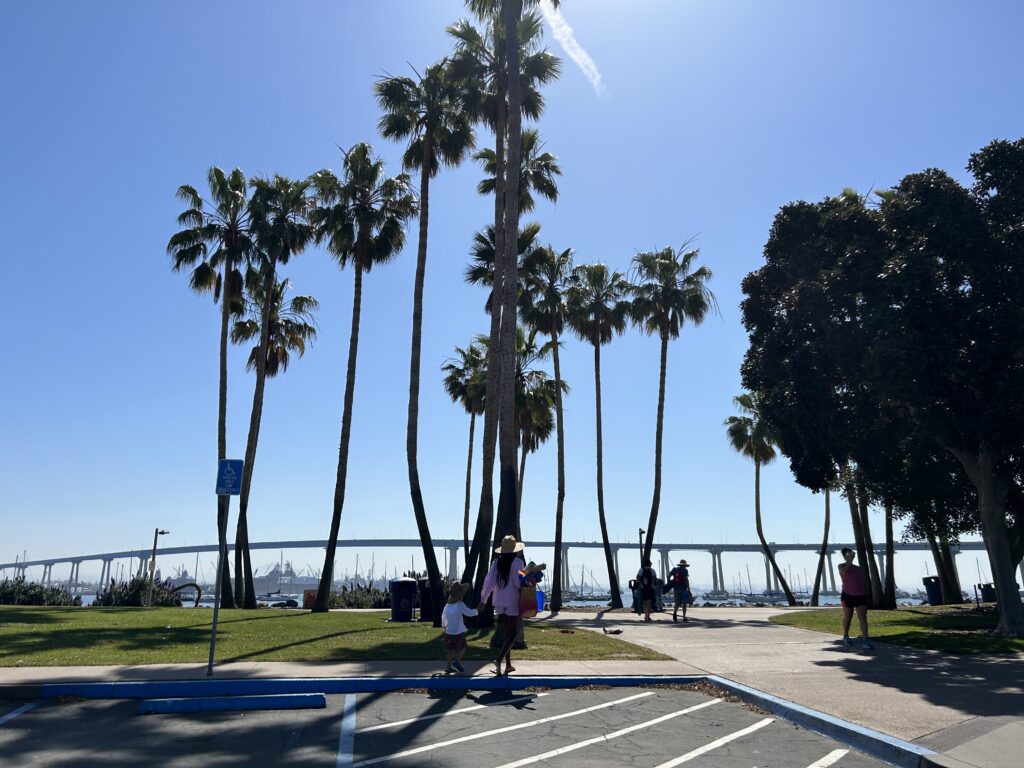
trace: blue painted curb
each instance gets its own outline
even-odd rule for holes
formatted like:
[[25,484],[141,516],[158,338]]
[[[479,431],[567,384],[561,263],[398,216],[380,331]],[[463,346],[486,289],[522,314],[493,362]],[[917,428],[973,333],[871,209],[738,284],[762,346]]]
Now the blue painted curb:
[[139,714],[159,714],[224,711],[278,710],[287,709],[322,709],[326,707],[326,695],[322,693],[315,694],[286,694],[282,695],[185,698],[145,699],[139,702]]
[[845,744],[874,757],[902,768],[916,768],[923,765],[926,757],[936,754],[931,750],[794,703],[718,676],[707,676],[706,681],[729,692],[746,702],[757,706],[788,721]]

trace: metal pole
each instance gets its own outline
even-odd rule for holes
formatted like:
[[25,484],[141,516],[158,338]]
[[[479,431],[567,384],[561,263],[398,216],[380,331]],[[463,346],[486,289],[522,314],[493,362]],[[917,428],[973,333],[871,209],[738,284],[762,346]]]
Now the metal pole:
[[218,559],[215,583],[213,614],[207,674],[207,676],[212,676],[215,653],[217,629],[221,594],[221,577],[223,565],[224,551],[225,548],[218,547]]
[[155,569],[155,561],[157,545],[157,541],[160,530],[158,526],[154,531],[153,545],[149,571],[149,584],[147,605],[151,607],[152,603],[154,587]]

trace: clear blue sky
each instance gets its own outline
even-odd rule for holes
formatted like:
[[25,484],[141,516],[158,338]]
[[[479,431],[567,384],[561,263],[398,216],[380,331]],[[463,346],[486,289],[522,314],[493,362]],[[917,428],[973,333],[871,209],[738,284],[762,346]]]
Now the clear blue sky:
[[[164,249],[180,208],[173,191],[182,183],[202,184],[208,165],[298,176],[340,164],[338,147],[371,140],[396,173],[402,148],[377,137],[373,78],[424,67],[450,51],[444,27],[466,14],[460,1],[384,0],[372,3],[22,3],[6,6],[1,36],[0,206],[7,299],[0,449],[0,561],[144,546],[156,524],[171,529],[168,545],[213,540],[218,317],[212,301],[190,294],[183,276],[171,273]],[[994,138],[1017,138],[1024,122],[1019,86],[1024,54],[1018,40],[1024,17],[1019,3],[901,2],[720,2],[565,0],[562,13],[601,73],[606,91],[600,96],[549,34],[548,43],[565,61],[564,76],[545,91],[548,109],[538,127],[564,169],[558,205],[537,205],[544,240],[625,271],[634,252],[696,239],[722,311],[670,345],[660,540],[753,542],[752,467],[726,444],[721,420],[731,414],[746,338],[739,320],[740,280],[758,266],[772,216],[785,202],[890,185],[909,172],[936,165],[960,177],[969,154]],[[250,510],[252,539],[326,538],[331,508],[350,317],[352,275],[312,248],[285,269],[297,289],[321,300],[320,337],[306,356],[269,385]],[[433,534],[460,536],[468,418],[443,394],[439,367],[452,350],[486,329],[483,292],[461,281],[472,232],[488,222],[492,203],[475,193],[478,166],[443,172],[432,186],[421,400],[421,477]],[[366,278],[349,482],[341,536],[415,536],[403,453],[415,236],[399,260]],[[647,518],[651,498],[658,343],[631,330],[603,351],[606,505],[612,538],[631,541]],[[567,464],[566,536],[597,539],[591,349],[571,339],[565,349]],[[763,475],[767,534],[778,541],[819,539],[822,500],[794,484],[783,461]],[[528,538],[553,537],[554,441],[528,460],[522,525]],[[230,362],[229,455],[243,455],[253,381],[244,371],[245,350],[235,349]],[[923,562],[903,555],[898,577],[918,580]],[[837,498],[835,538],[850,539],[849,520]],[[698,581],[711,581],[703,556],[694,569]],[[317,566],[318,552],[296,556]],[[743,561],[726,562],[728,579]]]

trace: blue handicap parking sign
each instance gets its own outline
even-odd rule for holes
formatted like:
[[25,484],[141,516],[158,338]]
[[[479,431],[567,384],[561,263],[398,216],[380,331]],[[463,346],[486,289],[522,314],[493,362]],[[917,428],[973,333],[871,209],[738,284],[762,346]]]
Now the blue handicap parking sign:
[[239,495],[243,468],[243,460],[224,459],[218,461],[218,469],[216,489],[216,495]]

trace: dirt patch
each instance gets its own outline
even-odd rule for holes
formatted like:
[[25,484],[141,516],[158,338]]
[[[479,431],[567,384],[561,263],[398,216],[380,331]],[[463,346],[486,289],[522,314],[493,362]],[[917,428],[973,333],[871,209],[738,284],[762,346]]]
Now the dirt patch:
[[643,687],[654,689],[682,690],[701,693],[710,697],[722,699],[730,703],[738,704],[752,712],[763,715],[771,714],[765,710],[755,705],[746,702],[734,694],[706,681],[696,681],[698,682],[674,684],[670,683],[649,685]]

